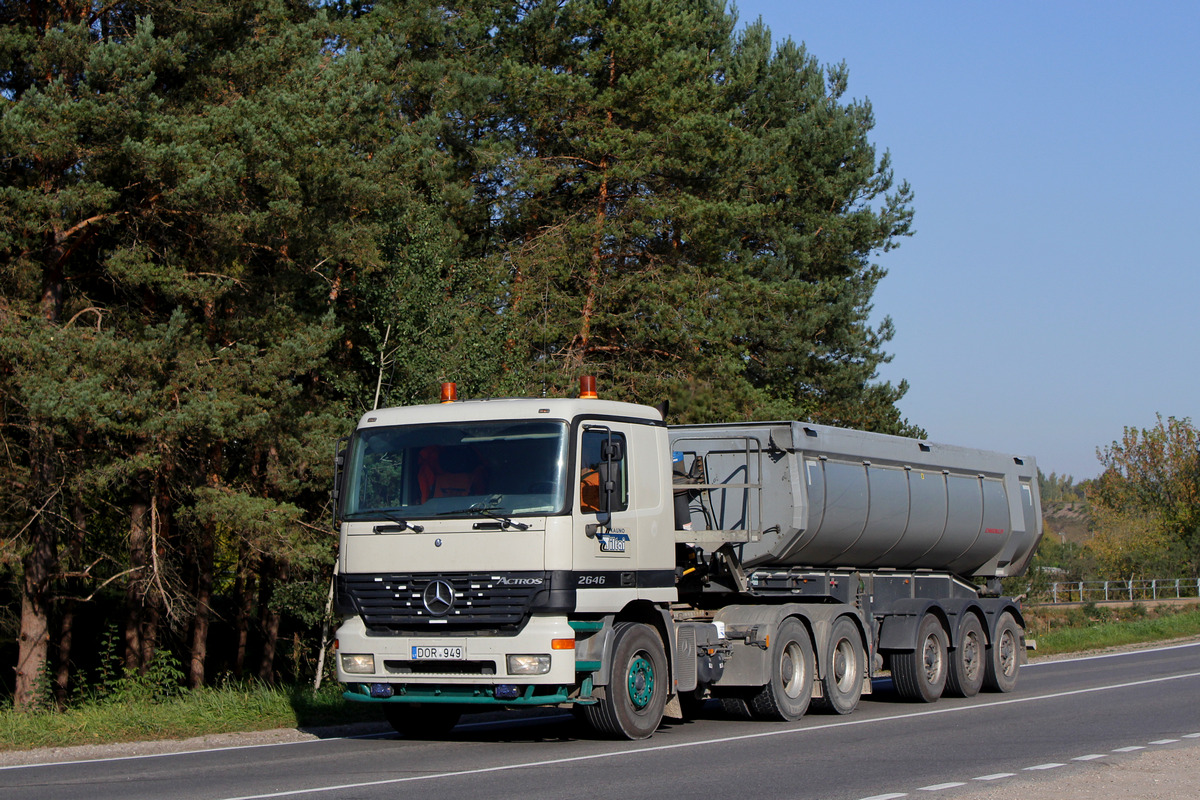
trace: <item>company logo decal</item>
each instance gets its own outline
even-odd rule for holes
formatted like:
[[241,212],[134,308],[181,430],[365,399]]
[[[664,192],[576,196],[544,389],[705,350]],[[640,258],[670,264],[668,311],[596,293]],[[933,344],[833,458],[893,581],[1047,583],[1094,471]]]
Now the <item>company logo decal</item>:
[[423,592],[423,601],[425,609],[433,616],[444,616],[453,608],[455,595],[453,586],[446,580],[438,579],[430,583]]
[[600,543],[600,552],[613,552],[624,553],[631,538],[627,534],[615,532],[599,533],[597,537]]

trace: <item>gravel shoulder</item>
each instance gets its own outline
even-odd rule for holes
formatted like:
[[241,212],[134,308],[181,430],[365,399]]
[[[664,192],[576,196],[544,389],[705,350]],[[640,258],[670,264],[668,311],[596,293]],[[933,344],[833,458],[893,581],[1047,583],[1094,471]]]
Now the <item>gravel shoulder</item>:
[[1081,764],[1073,763],[1056,770],[1016,776],[998,781],[988,789],[980,790],[970,786],[945,794],[955,800],[1028,800],[1032,797],[1062,800],[1174,800],[1200,797],[1200,770],[1196,767],[1200,754],[1200,744],[1178,744],[1128,755],[1114,756]]

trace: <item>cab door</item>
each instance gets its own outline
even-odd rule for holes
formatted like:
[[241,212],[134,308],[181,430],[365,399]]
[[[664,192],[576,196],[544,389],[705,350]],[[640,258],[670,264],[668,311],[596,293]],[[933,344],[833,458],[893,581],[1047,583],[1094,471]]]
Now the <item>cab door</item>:
[[615,611],[637,597],[638,582],[637,569],[638,532],[639,527],[634,483],[631,479],[632,460],[629,448],[633,439],[629,424],[608,421],[582,424],[577,431],[575,472],[573,564],[579,611]]

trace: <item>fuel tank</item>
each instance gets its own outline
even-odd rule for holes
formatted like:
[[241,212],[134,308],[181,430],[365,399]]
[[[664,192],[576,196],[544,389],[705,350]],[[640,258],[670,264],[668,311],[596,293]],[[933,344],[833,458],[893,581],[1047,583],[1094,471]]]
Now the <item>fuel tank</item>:
[[1035,458],[933,443],[921,440],[794,421],[671,426],[668,434],[674,458],[677,492],[687,498],[686,519],[677,519],[676,528],[751,532],[751,541],[740,544],[742,563],[749,568],[836,567],[946,570],[965,576],[1007,577],[1024,573],[1043,531]]

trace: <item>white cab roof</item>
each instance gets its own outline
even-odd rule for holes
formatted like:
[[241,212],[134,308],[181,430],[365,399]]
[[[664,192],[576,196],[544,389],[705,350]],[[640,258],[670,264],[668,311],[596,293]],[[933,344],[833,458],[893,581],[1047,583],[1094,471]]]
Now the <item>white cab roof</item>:
[[499,398],[495,399],[470,400],[436,404],[378,409],[368,412],[360,419],[359,428],[381,426],[447,423],[484,420],[543,419],[571,420],[579,416],[632,418],[650,423],[662,423],[662,415],[655,409],[637,404],[595,399],[559,399]]

